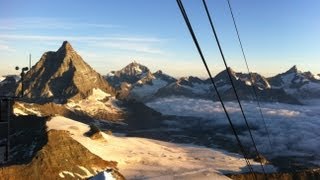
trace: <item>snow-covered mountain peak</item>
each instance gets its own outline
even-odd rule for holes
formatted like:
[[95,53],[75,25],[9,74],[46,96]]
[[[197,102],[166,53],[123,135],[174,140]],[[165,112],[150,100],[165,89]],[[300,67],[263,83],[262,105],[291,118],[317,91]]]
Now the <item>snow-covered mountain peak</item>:
[[146,66],[140,64],[135,61],[133,61],[133,62],[129,64],[125,67],[119,71],[115,72],[115,75],[119,76],[122,75],[134,76],[139,75],[146,73],[150,71]]

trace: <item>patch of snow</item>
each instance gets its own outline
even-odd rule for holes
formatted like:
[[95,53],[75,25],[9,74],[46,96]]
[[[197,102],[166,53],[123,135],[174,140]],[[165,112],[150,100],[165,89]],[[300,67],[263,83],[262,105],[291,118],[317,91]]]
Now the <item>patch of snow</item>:
[[7,77],[2,76],[0,78],[0,82],[1,82]]
[[252,84],[250,80],[246,80],[245,83],[246,85],[251,86]]
[[102,100],[107,97],[111,97],[111,95],[105,92],[100,89],[96,88],[95,87],[92,91],[92,94],[87,98],[90,100],[95,100],[97,101]]
[[[248,172],[245,161],[240,155],[216,149],[211,149],[193,145],[191,144],[176,144],[142,138],[128,137],[117,137],[103,133],[102,134],[106,141],[94,141],[84,135],[89,129],[88,125],[63,117],[58,116],[53,118],[47,123],[48,129],[67,130],[72,134],[71,137],[80,143],[90,151],[105,160],[118,162],[119,171],[128,179],[172,179],[176,177],[186,177],[191,176],[195,179],[205,178],[207,174],[212,174],[212,177],[218,177],[222,179],[229,179],[221,174],[224,172],[232,172],[234,173],[243,171]],[[254,170],[259,171],[258,163],[250,161],[256,169]],[[275,171],[275,169],[271,166],[265,167],[270,171]]]
[[52,90],[48,90],[47,95],[47,97],[52,97],[53,95],[54,94],[50,91]]
[[15,115],[17,116],[22,115],[22,116],[29,115],[20,109],[16,108],[13,109],[15,110],[13,110]]
[[100,173],[90,179],[91,180],[116,180],[116,178],[114,178],[111,172],[108,172],[104,171]]
[[40,117],[44,116],[40,113],[42,112],[39,112],[33,109],[25,107],[24,104],[16,103],[17,105],[18,106],[14,108],[14,113],[17,115],[35,115],[39,117]]
[[74,179],[75,175],[71,172],[67,171],[63,171],[59,173],[59,175],[61,178],[65,178],[64,174],[65,175],[69,175],[73,177]]
[[138,73],[139,74],[141,74],[143,72],[140,68],[138,64],[137,66],[135,66],[133,67],[134,71]]
[[115,74],[111,72],[107,74],[107,77],[114,77],[115,75]]
[[64,175],[61,171],[59,174],[59,177],[64,178],[66,177]]

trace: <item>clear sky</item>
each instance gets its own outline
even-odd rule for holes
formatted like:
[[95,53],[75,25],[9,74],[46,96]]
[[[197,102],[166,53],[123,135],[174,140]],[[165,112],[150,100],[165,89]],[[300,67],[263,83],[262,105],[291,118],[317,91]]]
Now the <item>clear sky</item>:
[[[28,64],[28,53],[32,54],[33,64],[38,60],[45,51],[56,51],[64,40],[68,40],[79,54],[94,68],[103,75],[112,70],[117,70],[134,60],[146,65],[153,71],[160,69],[169,74],[176,76],[196,75],[206,77],[202,64],[175,0],[92,0],[88,1],[50,0],[0,0],[0,75],[16,73],[13,68],[17,65],[22,66]],[[270,76],[288,69],[295,64],[300,70],[320,73],[320,1],[316,0],[231,0],[235,16],[251,70],[255,72],[259,72],[266,76]],[[207,2],[210,10],[229,65],[237,71],[245,72],[244,64],[236,37],[226,0],[208,0]],[[222,61],[206,18],[201,0],[183,0],[184,4],[214,75],[222,69]]]

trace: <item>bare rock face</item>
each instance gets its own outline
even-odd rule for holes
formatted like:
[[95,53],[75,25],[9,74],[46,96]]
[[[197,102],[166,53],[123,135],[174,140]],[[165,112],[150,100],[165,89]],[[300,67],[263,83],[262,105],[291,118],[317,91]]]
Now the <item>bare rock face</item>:
[[[79,99],[87,97],[94,88],[98,88],[107,93],[115,96],[115,91],[103,77],[90,67],[72,47],[70,43],[66,41],[64,41],[61,47],[55,52],[48,52],[44,53],[39,61],[26,74],[24,80],[24,94],[27,99],[36,102],[49,102],[54,100],[56,102],[63,102],[70,98]],[[22,87],[21,82],[16,91],[16,95],[21,91]]]

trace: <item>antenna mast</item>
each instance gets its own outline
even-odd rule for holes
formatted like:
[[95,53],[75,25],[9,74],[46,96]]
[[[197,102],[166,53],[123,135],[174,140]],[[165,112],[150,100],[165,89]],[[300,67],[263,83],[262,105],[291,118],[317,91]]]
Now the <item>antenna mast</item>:
[[29,55],[29,69],[31,69],[31,52]]

